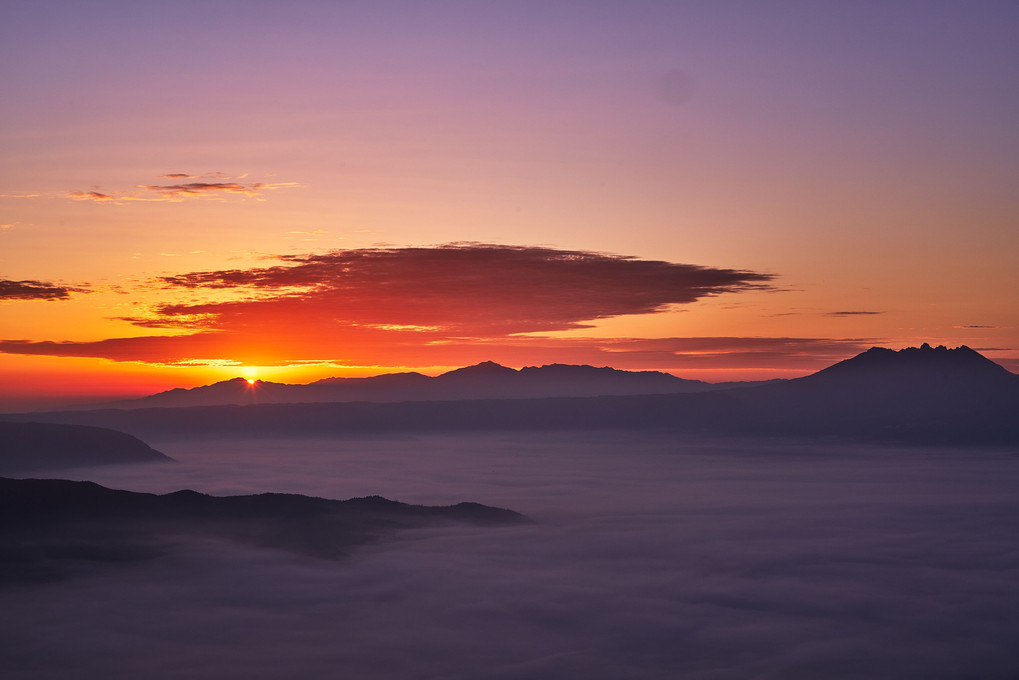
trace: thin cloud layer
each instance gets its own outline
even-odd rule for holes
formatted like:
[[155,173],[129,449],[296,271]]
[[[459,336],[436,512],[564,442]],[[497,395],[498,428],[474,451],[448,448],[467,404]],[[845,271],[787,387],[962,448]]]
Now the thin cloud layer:
[[617,339],[597,342],[600,349],[607,353],[624,353],[635,360],[639,355],[645,363],[667,366],[693,366],[730,368],[736,365],[760,368],[776,368],[785,366],[812,367],[818,364],[826,365],[866,350],[881,341],[870,338],[829,339],[823,338],[753,337],[694,337],[688,338],[672,337],[653,339]]
[[26,280],[17,281],[4,279],[0,279],[0,300],[67,300],[72,292],[86,292],[85,289],[58,285],[42,281]]
[[301,185],[295,182],[254,182],[248,183],[236,181],[245,178],[246,174],[236,178],[227,177],[224,173],[217,172],[210,175],[201,176],[184,173],[169,173],[160,175],[160,179],[191,180],[207,180],[166,184],[137,185],[134,189],[143,189],[151,194],[145,194],[129,191],[103,192],[97,188],[87,191],[76,191],[67,193],[65,197],[78,201],[89,201],[102,203],[180,201],[190,199],[215,197],[227,194],[243,195],[261,200],[264,192],[282,188],[296,187]]
[[77,192],[72,192],[67,194],[67,197],[73,200],[82,201],[105,202],[118,200],[117,198],[111,195],[96,191],[79,191]]
[[193,182],[184,184],[162,185],[146,185],[142,187],[165,196],[179,198],[213,194],[222,192],[249,195],[257,195],[266,185],[259,183],[247,185],[234,182]]
[[91,342],[66,342],[14,340],[0,341],[0,352],[16,354],[87,357],[178,366],[243,364],[267,366],[306,363],[329,363],[356,365],[457,366],[492,360],[508,365],[535,365],[555,363],[581,363],[625,369],[772,369],[815,371],[867,349],[875,342],[857,339],[777,338],[667,338],[663,339],[510,337],[512,338],[428,340],[426,331],[399,329],[356,329],[329,338],[279,334],[267,345],[254,342],[250,334],[218,332],[204,332],[187,335],[117,338]]

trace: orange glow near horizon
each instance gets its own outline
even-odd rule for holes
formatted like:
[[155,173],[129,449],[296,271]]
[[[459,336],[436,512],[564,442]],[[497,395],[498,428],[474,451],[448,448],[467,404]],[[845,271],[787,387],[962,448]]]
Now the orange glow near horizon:
[[[596,355],[587,350],[565,354],[554,348],[537,351],[525,349],[497,348],[480,345],[459,353],[461,362],[419,366],[345,366],[329,363],[270,366],[244,366],[239,372],[237,366],[163,366],[91,358],[0,355],[0,412],[56,408],[66,405],[139,397],[179,387],[190,388],[238,377],[238,371],[252,388],[261,380],[294,384],[304,384],[331,377],[364,377],[411,371],[433,376],[468,365],[489,360],[517,369],[553,363],[570,363],[609,366],[626,370],[649,370],[665,372],[683,378],[714,382],[722,382],[792,378],[807,375],[849,356],[855,352],[823,359],[801,359],[799,365],[788,365],[789,358],[776,357],[777,365],[766,365],[763,356],[752,366],[739,354],[728,360],[723,355],[714,356],[707,352],[692,352],[680,366],[629,360],[626,353],[620,353],[616,362],[611,355]],[[987,353],[1011,371],[1019,369],[1019,362]],[[698,365],[706,358],[711,359],[715,365]]]

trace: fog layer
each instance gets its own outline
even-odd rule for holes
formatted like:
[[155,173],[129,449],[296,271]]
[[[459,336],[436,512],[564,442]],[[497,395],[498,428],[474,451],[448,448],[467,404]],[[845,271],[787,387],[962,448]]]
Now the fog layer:
[[1018,459],[1006,453],[732,444],[619,434],[608,435],[522,434],[363,440],[151,443],[179,464],[82,469],[63,476],[139,491],[165,492],[186,488],[217,494],[280,491],[336,498],[378,494],[408,503],[449,504],[467,500],[514,509],[535,519],[537,524],[498,529],[465,527],[415,530],[335,562],[210,540],[185,540],[159,559],[88,570],[66,582],[1,591],[0,664],[5,678],[84,677],[292,678],[297,677],[419,678],[1013,678],[1019,667],[1014,641],[1019,626]]

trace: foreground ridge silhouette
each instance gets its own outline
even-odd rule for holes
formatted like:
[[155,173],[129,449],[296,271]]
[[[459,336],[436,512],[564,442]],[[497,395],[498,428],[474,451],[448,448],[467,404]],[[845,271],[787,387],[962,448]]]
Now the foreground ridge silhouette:
[[0,479],[0,585],[13,582],[60,580],[83,568],[152,559],[166,553],[186,537],[213,537],[325,559],[346,557],[352,548],[395,535],[402,530],[453,523],[495,527],[529,522],[526,517],[513,511],[468,502],[442,507],[411,505],[374,496],[339,501],[301,495],[272,493],[218,497],[187,490],[161,495],[110,489],[94,483],[56,479]]

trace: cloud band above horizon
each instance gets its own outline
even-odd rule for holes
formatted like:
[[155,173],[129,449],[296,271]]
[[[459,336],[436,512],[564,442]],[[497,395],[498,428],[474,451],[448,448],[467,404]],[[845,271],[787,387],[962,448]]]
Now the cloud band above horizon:
[[526,246],[510,246],[467,243],[433,247],[375,248],[333,251],[317,255],[286,255],[277,257],[283,264],[273,267],[188,273],[159,279],[167,288],[247,290],[269,296],[253,300],[159,307],[156,318],[142,321],[142,325],[180,327],[180,319],[201,318],[194,329],[223,329],[260,319],[297,317],[317,325],[321,314],[328,314],[332,322],[345,325],[431,330],[460,335],[498,335],[582,328],[586,322],[615,316],[664,312],[667,308],[723,293],[765,288],[775,276],[748,271],[648,260],[609,254]]
[[454,243],[434,247],[376,248],[331,251],[323,254],[280,255],[275,266],[185,273],[155,280],[166,291],[194,291],[213,296],[229,292],[234,299],[157,306],[150,315],[123,319],[139,327],[190,331],[185,335],[115,338],[93,342],[3,341],[0,350],[7,353],[102,357],[113,360],[176,364],[199,361],[232,361],[278,365],[298,361],[370,362],[405,365],[429,346],[447,362],[458,346],[500,344],[515,335],[587,328],[597,320],[626,315],[656,314],[718,294],[770,289],[773,274],[642,259],[612,254],[531,246]]

